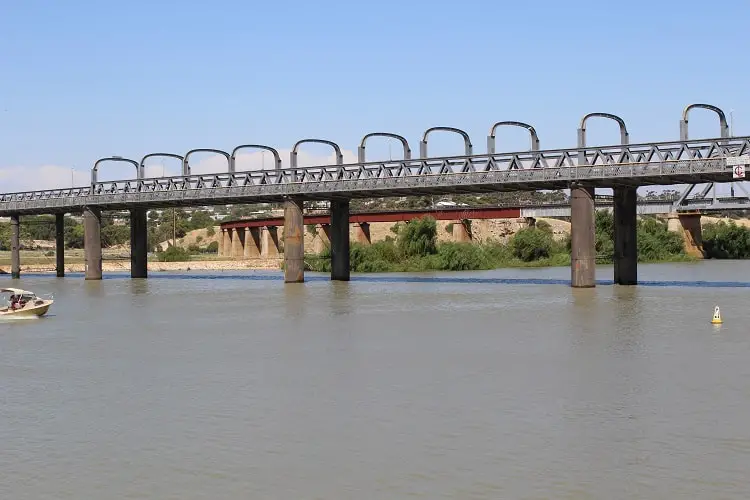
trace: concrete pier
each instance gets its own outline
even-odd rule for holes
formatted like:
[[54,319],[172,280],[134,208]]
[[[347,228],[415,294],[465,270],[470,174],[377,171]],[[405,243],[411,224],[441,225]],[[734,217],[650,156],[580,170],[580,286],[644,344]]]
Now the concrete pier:
[[571,286],[577,288],[595,287],[595,216],[594,189],[590,187],[584,187],[574,184],[571,188]]
[[244,242],[243,256],[246,260],[259,258],[261,253],[260,246],[261,245],[260,238],[260,228],[251,227],[245,229]]
[[284,275],[285,283],[299,283],[304,282],[304,235],[303,202],[301,198],[297,197],[290,197],[284,204]]
[[324,250],[326,246],[330,247],[330,234],[331,228],[330,224],[318,224],[315,228],[315,237],[313,241],[313,253],[320,254]]
[[331,226],[330,230],[331,252],[331,279],[338,281],[350,281],[350,248],[349,225],[349,212],[350,204],[348,200],[337,200],[331,202]]
[[621,285],[637,285],[637,262],[638,258],[637,245],[637,195],[635,187],[614,188],[614,205],[613,209],[614,227],[614,283]]
[[231,256],[232,240],[232,229],[222,230],[222,240],[223,244],[221,245],[222,251],[221,255],[225,257]]
[[220,229],[220,230],[219,234],[217,238],[218,246],[217,254],[220,258],[224,256],[224,238],[227,231],[226,229]]
[[16,279],[20,279],[20,216],[15,214],[11,216],[11,278]]
[[147,210],[142,208],[130,209],[131,239],[130,243],[131,261],[131,278],[147,278],[148,272],[148,245],[147,240],[148,236],[147,221]]
[[452,238],[454,242],[469,242],[472,240],[470,231],[466,224],[463,220],[458,220],[453,222],[452,229]]
[[362,222],[354,226],[355,228],[356,242],[365,245],[371,244],[370,224],[366,222]]
[[702,245],[702,234],[701,217],[700,213],[670,213],[667,217],[668,230],[677,232],[682,236],[686,252],[693,257],[701,258],[705,257]]
[[265,258],[275,258],[279,255],[278,232],[278,228],[274,226],[267,226],[261,228],[260,234],[261,256]]
[[97,208],[88,207],[84,209],[83,217],[84,221],[84,243],[85,265],[85,280],[102,280],[102,258],[101,235],[101,211]]
[[56,277],[64,277],[65,273],[64,268],[65,263],[64,252],[65,247],[64,226],[64,214],[59,213],[55,215],[55,231],[56,249],[55,253],[56,259]]
[[231,250],[230,257],[238,260],[244,258],[244,250],[243,246],[245,234],[245,228],[232,228],[231,246]]

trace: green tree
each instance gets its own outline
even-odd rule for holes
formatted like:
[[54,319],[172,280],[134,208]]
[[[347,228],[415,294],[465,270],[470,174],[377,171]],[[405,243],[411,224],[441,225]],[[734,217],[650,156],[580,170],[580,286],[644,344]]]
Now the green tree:
[[190,221],[189,225],[190,229],[201,229],[213,226],[215,222],[209,212],[202,210],[196,210],[191,214]]
[[721,221],[717,223],[707,224],[703,227],[702,239],[704,251],[707,258],[726,259],[744,259],[750,257],[750,231],[747,227],[740,226],[731,221],[728,223]]
[[397,244],[400,252],[407,257],[415,257],[428,255],[437,253],[437,235],[436,220],[428,216],[422,218],[414,219],[408,222],[399,230]]
[[534,227],[530,227],[519,230],[510,240],[509,244],[513,255],[517,258],[525,262],[546,258],[551,255],[554,244],[551,232]]

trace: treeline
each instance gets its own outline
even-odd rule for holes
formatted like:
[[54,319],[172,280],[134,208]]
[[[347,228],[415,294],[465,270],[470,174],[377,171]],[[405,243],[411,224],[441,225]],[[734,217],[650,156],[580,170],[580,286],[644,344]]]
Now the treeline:
[[[475,243],[437,242],[437,223],[431,216],[396,225],[391,229],[394,235],[370,245],[352,243],[350,247],[350,264],[353,272],[394,272],[444,270],[479,270],[506,267],[555,266],[570,265],[570,235],[560,240],[555,240],[550,226],[541,220],[535,226],[520,230],[505,243],[494,241]],[[682,238],[678,233],[668,231],[667,224],[654,217],[646,217],[638,220],[637,235],[638,259],[641,263],[688,260]],[[709,258],[750,258],[750,229],[731,224],[706,225],[704,232],[704,247]],[[611,212],[596,211],[596,261],[601,264],[612,263],[614,248],[614,220]],[[320,255],[308,254],[304,257],[308,270],[330,272],[330,248],[326,247]]]
[[[216,224],[209,212],[199,210],[189,213],[180,209],[166,209],[160,214],[154,211],[149,212],[148,221],[148,245],[150,250],[154,250],[159,243],[172,239],[173,235],[180,239],[191,230],[208,228],[208,236],[212,236]],[[35,240],[51,241],[55,239],[55,217],[50,215],[39,216],[21,216],[20,235],[22,241]],[[102,217],[101,226],[101,232],[102,244],[105,248],[128,243],[130,239],[130,227],[128,219],[121,223],[116,223],[112,214],[105,212]],[[65,217],[64,221],[65,243],[67,249],[83,248],[84,240],[84,233],[83,224],[70,217]],[[10,250],[10,222],[0,223],[0,250]]]
[[707,224],[703,227],[702,234],[704,254],[706,258],[725,259],[745,259],[750,258],[750,230],[746,227],[738,225],[733,221],[726,223],[720,220],[720,222]]

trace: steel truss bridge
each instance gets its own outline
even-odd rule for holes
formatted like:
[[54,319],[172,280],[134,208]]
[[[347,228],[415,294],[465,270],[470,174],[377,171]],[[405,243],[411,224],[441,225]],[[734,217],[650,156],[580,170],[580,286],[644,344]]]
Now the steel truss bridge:
[[[167,153],[150,153],[139,161],[118,157],[98,159],[93,167],[91,185],[83,187],[0,194],[0,216],[78,212],[89,206],[107,210],[268,202],[279,202],[294,196],[309,200],[329,200],[416,195],[434,195],[504,191],[566,189],[576,185],[603,188],[654,185],[691,184],[675,204],[675,210],[724,209],[746,209],[748,197],[724,199],[715,196],[715,184],[738,181],[735,170],[750,154],[750,136],[728,137],[725,116],[719,108],[704,104],[692,104],[684,109],[679,141],[629,144],[624,120],[608,113],[589,113],[580,122],[577,148],[540,150],[536,129],[522,122],[498,122],[491,127],[487,142],[488,154],[475,154],[468,133],[452,127],[432,127],[425,132],[420,143],[420,158],[412,159],[409,144],[402,136],[384,132],[364,135],[359,148],[359,162],[344,165],[340,147],[335,142],[319,139],[303,139],[293,146],[288,167],[283,166],[277,150],[268,146],[252,144],[239,145],[230,153],[215,149],[193,149],[182,155]],[[621,145],[588,148],[585,141],[586,121],[594,116],[615,120],[620,125]],[[716,112],[720,121],[720,138],[687,140],[687,114],[693,108],[704,108]],[[495,132],[502,125],[526,127],[531,137],[531,151],[495,154]],[[365,162],[365,142],[374,135],[399,139],[404,149],[404,160]],[[464,155],[447,157],[428,157],[427,135],[439,130],[457,133],[465,140]],[[310,142],[328,144],[336,152],[337,164],[306,167],[297,167],[297,151],[301,144]],[[236,172],[235,162],[238,151],[252,148],[270,151],[275,159],[275,169]],[[192,175],[188,158],[196,152],[213,152],[224,156],[227,161],[227,173]],[[146,159],[159,156],[177,158],[183,163],[182,176],[144,178]],[[135,167],[136,179],[100,182],[96,179],[100,165],[110,161],[129,163]],[[709,184],[698,196],[688,197],[696,184]]]

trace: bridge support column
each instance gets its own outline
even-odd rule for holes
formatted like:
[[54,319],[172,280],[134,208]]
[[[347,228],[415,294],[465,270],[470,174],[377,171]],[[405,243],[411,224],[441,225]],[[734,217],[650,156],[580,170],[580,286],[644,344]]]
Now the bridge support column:
[[638,259],[637,244],[637,195],[635,186],[624,188],[614,188],[614,205],[613,209],[614,227],[614,283],[621,285],[637,285],[637,263]]
[[304,237],[303,200],[298,197],[290,197],[284,203],[284,275],[285,283],[299,283],[304,282]]
[[668,231],[678,232],[682,236],[686,252],[693,257],[703,258],[704,254],[702,244],[702,236],[701,215],[698,213],[671,213],[667,215],[668,221]]
[[273,258],[278,257],[279,252],[278,241],[278,228],[274,226],[263,226],[260,230],[261,256],[265,258]]
[[248,260],[251,259],[257,259],[260,255],[260,228],[253,227],[245,228],[244,245],[244,259]]
[[99,208],[86,207],[83,214],[84,224],[84,243],[85,265],[85,280],[102,280],[102,258],[101,235],[101,212]]
[[454,242],[470,242],[472,238],[469,229],[463,220],[458,220],[453,222],[452,231],[452,238]]
[[233,232],[231,240],[231,255],[230,255],[232,259],[242,259],[244,256],[244,247],[243,242],[245,234],[245,228],[235,228],[231,230]]
[[350,204],[349,200],[337,200],[331,202],[331,228],[330,232],[331,250],[331,279],[338,281],[350,281],[350,247],[349,224],[349,214]]
[[577,288],[595,287],[595,215],[594,192],[593,188],[574,185],[571,189],[571,286]]
[[131,261],[131,278],[147,278],[148,272],[148,247],[147,210],[143,208],[136,208],[130,210],[131,239],[130,243]]
[[330,236],[331,228],[330,224],[321,224],[316,227],[316,236],[314,240],[313,247],[313,251],[315,254],[319,254],[323,251],[326,246],[330,246]]
[[56,249],[55,253],[56,261],[56,277],[64,277],[65,275],[64,267],[65,263],[64,252],[65,247],[64,228],[64,213],[59,213],[55,215],[55,231]]
[[224,229],[222,232],[222,239],[223,243],[222,248],[222,252],[221,257],[231,257],[232,235],[232,229]]
[[363,245],[367,245],[371,244],[370,228],[370,224],[366,222],[362,222],[355,225],[355,229],[356,239],[357,243],[359,243]]
[[16,279],[20,279],[20,216],[14,213],[11,217],[11,278]]
[[224,253],[224,239],[226,231],[226,229],[221,228],[217,238],[218,248],[217,252],[217,256],[221,257]]

